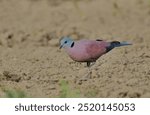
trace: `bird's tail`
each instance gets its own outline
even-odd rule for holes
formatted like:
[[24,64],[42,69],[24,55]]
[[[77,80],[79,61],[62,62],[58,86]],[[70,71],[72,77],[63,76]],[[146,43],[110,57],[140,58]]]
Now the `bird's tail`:
[[112,50],[113,48],[122,46],[133,45],[131,43],[125,42],[113,41],[114,42],[110,42],[110,47],[109,45],[106,49],[106,52],[108,52]]
[[132,45],[132,44],[125,41],[123,42],[122,42],[115,41],[111,42],[111,45],[113,48],[122,46],[131,45]]

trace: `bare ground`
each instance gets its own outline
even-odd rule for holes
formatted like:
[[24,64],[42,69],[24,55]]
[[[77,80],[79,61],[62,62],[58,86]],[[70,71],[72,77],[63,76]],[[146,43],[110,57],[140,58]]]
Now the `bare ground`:
[[[21,90],[29,97],[61,97],[63,88],[62,87],[61,82],[65,80],[70,90],[68,93],[79,92],[78,97],[150,97],[150,0],[0,0],[0,97],[6,97],[6,90]],[[83,38],[90,39],[96,39],[98,38],[110,41],[113,40],[128,41],[134,44],[128,47],[118,48],[115,49],[109,53],[101,57],[92,68],[91,78],[84,80],[80,80],[87,73],[87,69],[84,64],[82,64],[72,61],[63,50],[59,50],[59,41],[60,37],[66,35],[71,35],[76,41]],[[65,96],[68,97],[75,97],[76,93],[71,96]]]

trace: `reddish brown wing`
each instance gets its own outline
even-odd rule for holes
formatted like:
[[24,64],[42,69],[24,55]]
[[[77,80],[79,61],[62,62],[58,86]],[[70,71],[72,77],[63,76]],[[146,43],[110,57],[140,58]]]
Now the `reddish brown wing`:
[[100,43],[96,41],[91,43],[90,43],[86,49],[87,52],[91,58],[96,58],[94,59],[98,58],[106,52],[106,48]]

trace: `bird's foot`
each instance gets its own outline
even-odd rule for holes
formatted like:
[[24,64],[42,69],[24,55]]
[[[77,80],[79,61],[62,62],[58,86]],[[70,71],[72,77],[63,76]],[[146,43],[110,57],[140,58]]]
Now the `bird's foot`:
[[91,67],[97,62],[92,62],[89,67]]
[[87,62],[86,66],[90,68],[91,67],[97,62]]

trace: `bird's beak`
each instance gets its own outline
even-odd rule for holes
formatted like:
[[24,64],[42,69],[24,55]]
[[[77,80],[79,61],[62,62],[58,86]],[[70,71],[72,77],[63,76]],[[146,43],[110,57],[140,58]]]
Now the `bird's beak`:
[[60,49],[64,46],[62,45],[58,48]]

